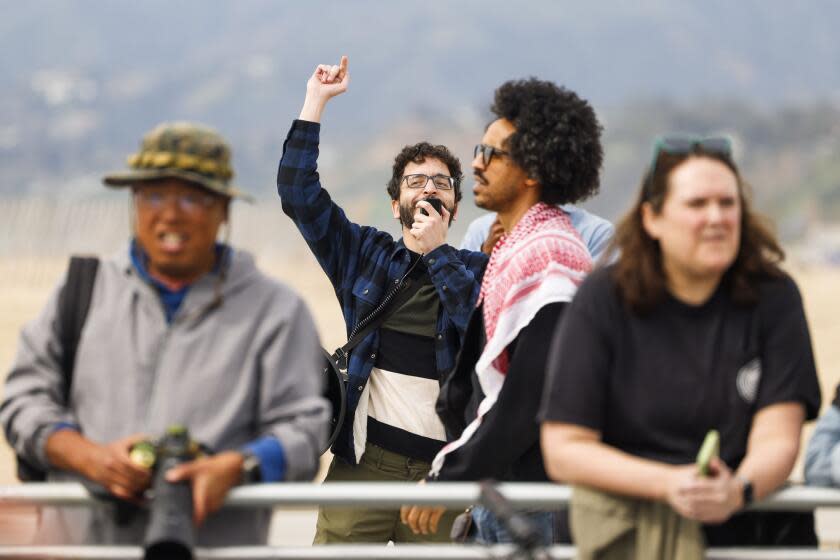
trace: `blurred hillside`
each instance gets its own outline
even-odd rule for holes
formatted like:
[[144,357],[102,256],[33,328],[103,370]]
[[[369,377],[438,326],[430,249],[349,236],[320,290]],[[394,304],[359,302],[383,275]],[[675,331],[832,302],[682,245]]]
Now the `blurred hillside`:
[[[379,224],[390,223],[383,193],[393,155],[402,145],[424,139],[449,144],[466,164],[486,122],[493,89],[507,79],[534,75],[564,84],[591,100],[605,122],[606,160],[601,195],[586,205],[613,219],[623,210],[649,157],[651,137],[665,131],[726,132],[736,139],[745,174],[753,183],[760,206],[780,219],[784,235],[799,236],[813,220],[836,220],[840,211],[840,170],[837,156],[840,124],[840,41],[833,22],[840,21],[840,2],[822,0],[791,4],[782,0],[605,2],[533,0],[526,11],[513,2],[467,0],[460,2],[352,2],[192,1],[98,2],[47,0],[31,3],[0,1],[4,16],[0,22],[0,197],[38,195],[50,198],[104,197],[99,178],[104,171],[122,166],[125,156],[135,149],[141,133],[163,119],[194,119],[216,127],[233,142],[239,183],[259,198],[272,198],[276,164],[289,123],[298,112],[307,79],[316,63],[336,61],[340,53],[350,54],[352,81],[349,93],[334,101],[325,115],[321,167],[326,184],[343,204],[355,204],[362,219]],[[476,214],[468,191],[461,220]]]

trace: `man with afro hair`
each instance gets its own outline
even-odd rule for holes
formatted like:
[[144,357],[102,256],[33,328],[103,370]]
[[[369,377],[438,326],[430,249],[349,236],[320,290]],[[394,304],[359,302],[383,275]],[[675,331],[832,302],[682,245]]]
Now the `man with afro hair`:
[[[603,156],[600,125],[592,107],[573,92],[550,82],[533,79],[507,82],[497,89],[491,110],[497,118],[490,123],[474,153],[475,201],[479,207],[496,212],[505,232],[494,247],[481,284],[479,298],[468,325],[458,362],[443,384],[436,408],[452,441],[443,448],[433,462],[428,481],[472,481],[490,478],[500,481],[549,481],[543,466],[536,415],[543,389],[545,366],[552,335],[564,309],[592,265],[588,250],[559,204],[577,203],[597,192]],[[479,543],[510,542],[510,537],[492,513],[477,506],[471,511]],[[435,532],[443,508],[407,506],[402,509],[402,520],[419,533]],[[552,512],[527,512],[540,531],[544,545],[560,539],[554,534],[556,518]]]

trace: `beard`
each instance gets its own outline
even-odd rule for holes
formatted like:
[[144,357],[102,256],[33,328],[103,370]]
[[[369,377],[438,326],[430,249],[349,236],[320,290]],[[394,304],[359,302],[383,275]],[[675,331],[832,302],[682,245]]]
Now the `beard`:
[[[399,219],[402,226],[410,229],[415,220],[414,217],[416,210],[416,203],[413,205],[409,203],[403,203],[401,202],[399,206],[399,213],[400,217]],[[441,199],[441,202],[446,209],[450,213],[449,224],[450,226],[453,220],[455,206],[447,206]]]

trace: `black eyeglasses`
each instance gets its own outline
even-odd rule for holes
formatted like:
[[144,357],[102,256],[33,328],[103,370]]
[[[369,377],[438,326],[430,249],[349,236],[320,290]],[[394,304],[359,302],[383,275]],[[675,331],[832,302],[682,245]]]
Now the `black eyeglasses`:
[[432,176],[424,174],[410,174],[403,177],[407,187],[411,189],[424,189],[430,179],[437,190],[451,190],[454,186],[454,179],[453,177],[440,174]]
[[480,152],[482,156],[482,162],[485,167],[489,165],[494,155],[504,156],[509,155],[509,152],[490,146],[483,144],[477,144],[474,148],[474,159]]
[[659,154],[662,152],[675,155],[687,155],[696,151],[714,154],[730,159],[732,155],[731,139],[724,137],[673,136],[661,136],[655,139],[652,159],[650,169],[652,175],[655,170],[658,160]]

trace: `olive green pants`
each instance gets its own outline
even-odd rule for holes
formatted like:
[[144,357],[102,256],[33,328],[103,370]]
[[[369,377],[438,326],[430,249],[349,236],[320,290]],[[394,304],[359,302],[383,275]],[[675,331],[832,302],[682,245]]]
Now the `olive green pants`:
[[[322,506],[319,510],[314,544],[326,544],[351,542],[380,543],[391,541],[395,543],[450,542],[449,535],[454,518],[463,510],[449,510],[442,516],[436,535],[415,535],[408,526],[401,523],[399,509],[374,509],[327,507]],[[391,452],[369,443],[358,466],[353,466],[338,458],[333,458],[325,482],[372,482],[419,481],[428,474],[430,467],[428,463]]]
[[582,486],[574,486],[571,500],[570,519],[573,539],[577,547],[577,560],[702,560],[705,556],[705,544],[702,529],[699,523],[682,517],[666,504],[647,500],[616,495]]

